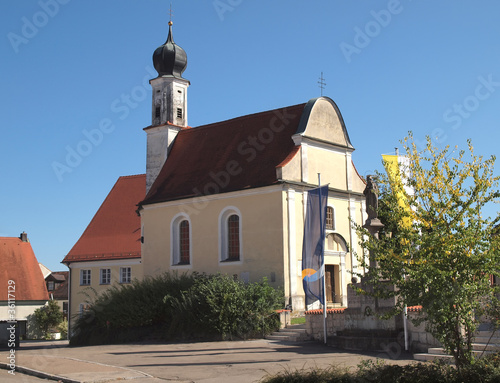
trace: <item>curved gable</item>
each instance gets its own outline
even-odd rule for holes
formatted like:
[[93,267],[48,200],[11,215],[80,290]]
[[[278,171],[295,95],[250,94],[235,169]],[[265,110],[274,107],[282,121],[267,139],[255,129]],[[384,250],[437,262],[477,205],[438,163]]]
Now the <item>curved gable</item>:
[[327,97],[321,97],[310,100],[305,107],[296,134],[306,137],[322,141],[342,147],[353,148],[351,143],[341,114],[338,107],[333,100]]

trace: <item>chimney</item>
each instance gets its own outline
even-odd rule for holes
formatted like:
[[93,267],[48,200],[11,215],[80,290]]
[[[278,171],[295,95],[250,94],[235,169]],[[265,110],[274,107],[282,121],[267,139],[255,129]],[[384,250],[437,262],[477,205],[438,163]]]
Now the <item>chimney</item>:
[[23,231],[20,235],[20,240],[21,238],[22,242],[28,242],[28,240],[27,233]]

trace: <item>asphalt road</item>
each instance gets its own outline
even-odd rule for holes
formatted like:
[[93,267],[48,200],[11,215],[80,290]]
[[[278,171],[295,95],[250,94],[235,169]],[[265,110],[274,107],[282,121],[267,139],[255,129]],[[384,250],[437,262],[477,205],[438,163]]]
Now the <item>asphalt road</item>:
[[[79,381],[96,382],[104,378],[120,380],[127,379],[135,383],[154,383],[169,380],[180,382],[223,383],[256,383],[268,374],[275,374],[286,369],[293,370],[316,368],[324,368],[334,365],[349,367],[358,365],[362,360],[380,358],[388,363],[405,364],[413,362],[411,356],[379,354],[371,353],[350,353],[335,349],[316,342],[290,343],[265,340],[251,340],[251,341],[179,343],[154,343],[76,347],[68,347],[65,343],[23,342],[16,355],[18,365]],[[18,382],[23,380],[3,380],[8,371],[0,370],[0,382]],[[44,381],[29,377],[34,382]],[[0,353],[2,360],[5,356]]]

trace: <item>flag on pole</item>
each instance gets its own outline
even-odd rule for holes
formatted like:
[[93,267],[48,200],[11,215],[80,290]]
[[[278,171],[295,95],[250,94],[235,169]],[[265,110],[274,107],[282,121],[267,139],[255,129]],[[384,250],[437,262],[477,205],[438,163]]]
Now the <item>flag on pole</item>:
[[328,185],[308,191],[306,215],[304,226],[304,230],[302,260],[302,274],[303,286],[306,297],[306,305],[310,304],[318,300],[324,305],[325,301],[324,282],[324,253],[325,231],[328,190]]
[[[408,176],[406,175],[408,166],[408,158],[403,156],[395,155],[382,155],[384,166],[389,179],[389,181],[396,194],[398,205],[408,212],[410,209],[407,197],[414,194],[412,188],[408,186],[408,181],[407,183]],[[411,226],[411,221],[410,217],[403,217],[402,226],[408,228]]]

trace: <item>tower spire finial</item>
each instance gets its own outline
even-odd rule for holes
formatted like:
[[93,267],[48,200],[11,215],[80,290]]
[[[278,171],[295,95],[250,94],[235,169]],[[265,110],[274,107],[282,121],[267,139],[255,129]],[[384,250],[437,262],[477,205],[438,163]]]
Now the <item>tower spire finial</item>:
[[170,27],[173,24],[172,19],[173,12],[172,9],[172,3],[170,3],[169,16],[169,21],[168,23]]

